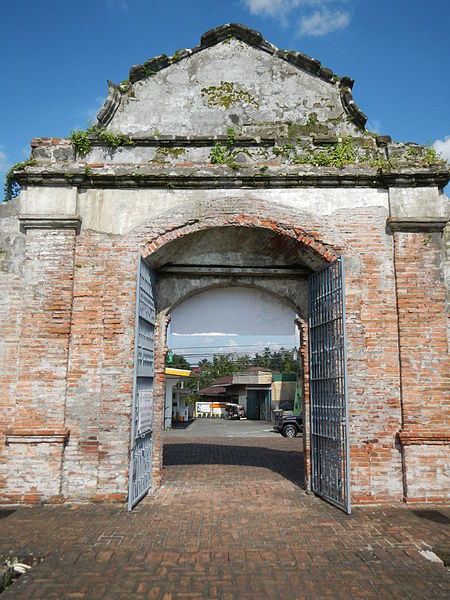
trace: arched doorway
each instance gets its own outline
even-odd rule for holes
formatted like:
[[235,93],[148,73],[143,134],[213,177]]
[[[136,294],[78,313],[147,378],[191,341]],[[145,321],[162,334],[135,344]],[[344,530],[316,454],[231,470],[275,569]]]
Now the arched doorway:
[[[311,431],[305,426],[305,471],[311,473],[313,491],[350,513],[348,450],[348,422],[346,402],[345,310],[343,286],[343,261],[315,240],[300,230],[285,229],[272,222],[257,225],[240,217],[239,222],[215,227],[199,224],[189,225],[186,234],[177,230],[172,239],[153,240],[149,245],[150,251],[145,260],[140,256],[137,291],[136,339],[129,505],[130,509],[152,486],[152,473],[161,469],[161,435],[164,400],[164,365],[168,316],[172,308],[187,298],[207,288],[241,285],[265,290],[291,304],[303,318],[308,317],[309,327],[303,326],[303,340],[309,339],[311,375],[305,376],[304,411],[305,425],[311,409]],[[147,434],[140,427],[142,412],[151,415],[151,428],[147,417]],[[153,464],[149,472],[149,460]],[[311,390],[312,402],[308,401]]]

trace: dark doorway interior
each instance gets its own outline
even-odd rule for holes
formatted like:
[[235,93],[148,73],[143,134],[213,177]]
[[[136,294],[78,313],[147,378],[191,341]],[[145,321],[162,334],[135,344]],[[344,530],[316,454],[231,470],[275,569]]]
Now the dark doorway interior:
[[271,397],[270,390],[266,389],[249,389],[247,392],[247,419],[252,420],[271,421]]

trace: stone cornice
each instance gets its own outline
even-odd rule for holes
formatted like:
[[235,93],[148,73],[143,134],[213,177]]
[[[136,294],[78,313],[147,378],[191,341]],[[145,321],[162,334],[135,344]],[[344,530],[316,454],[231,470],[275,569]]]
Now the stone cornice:
[[[349,76],[340,78],[329,69],[322,66],[320,61],[298,51],[282,50],[265,40],[260,32],[237,23],[229,23],[207,31],[201,37],[200,45],[193,48],[177,50],[172,57],[162,54],[149,59],[145,63],[132,66],[129,73],[129,82],[133,84],[150,76],[171,65],[228,39],[235,38],[253,47],[277,57],[329,83],[334,84],[339,81],[342,102],[344,109],[358,127],[364,128],[367,118],[354,102],[351,92],[353,81]],[[104,105],[97,116],[97,120],[101,126],[108,126],[119,106],[121,95],[120,88],[108,80],[109,92]]]
[[386,222],[386,224],[392,231],[409,232],[436,232],[443,231],[449,221],[447,217],[437,218],[429,217],[431,218],[399,218],[389,217]]
[[82,221],[81,217],[73,215],[68,216],[66,215],[45,215],[23,214],[19,216],[20,228],[23,233],[30,229],[75,229],[77,233],[80,231]]
[[[271,188],[320,187],[324,188],[341,187],[365,187],[376,188],[430,186],[436,186],[441,189],[449,182],[450,171],[437,172],[431,169],[398,171],[387,173],[380,173],[375,169],[365,165],[342,168],[283,165],[264,166],[263,172],[260,166],[235,169],[222,165],[190,164],[179,163],[175,165],[150,166],[146,165],[122,165],[88,164],[76,170],[63,172],[47,167],[33,167],[17,173],[17,180],[20,185],[49,186],[66,187],[67,185],[88,188],[165,188],[169,189],[218,188]],[[35,220],[25,224],[29,227],[45,227],[45,221],[39,222],[39,217],[34,215],[22,215],[25,222],[28,217]],[[60,227],[76,226],[68,221],[65,226],[62,220]],[[59,217],[55,215],[54,220],[57,226]]]

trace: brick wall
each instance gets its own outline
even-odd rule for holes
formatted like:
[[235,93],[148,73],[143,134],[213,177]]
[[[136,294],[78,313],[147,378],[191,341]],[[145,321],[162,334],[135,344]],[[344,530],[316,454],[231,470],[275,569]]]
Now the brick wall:
[[13,425],[15,412],[15,389],[17,380],[18,356],[18,350],[22,312],[22,272],[25,259],[25,236],[19,232],[19,222],[17,218],[18,209],[17,202],[12,202],[2,208],[2,217],[0,231],[0,375],[0,497],[5,497],[9,477],[8,464],[9,448],[6,444],[6,430]]
[[60,230],[31,229],[26,234],[25,260],[21,282],[21,309],[22,313],[19,342],[17,346],[17,382],[14,388],[14,409],[6,429],[6,439],[5,460],[9,464],[4,493],[10,501],[58,500],[60,495],[62,446],[63,442],[66,381],[72,301],[73,266],[75,230]]
[[63,471],[63,492],[66,497],[93,500],[126,498],[127,491],[128,463],[134,346],[134,321],[137,253],[117,240],[108,236],[84,232],[78,238],[75,260],[75,276],[66,409],[66,426],[71,431],[70,439],[65,451]]
[[429,500],[435,498],[450,497],[449,448],[450,398],[450,365],[449,361],[445,304],[445,290],[442,267],[442,237],[440,233],[406,232],[395,232],[395,259],[397,283],[403,418],[401,439],[405,446],[406,471],[405,476],[407,501]]
[[[156,222],[152,225],[158,232],[156,239],[152,238],[152,231],[146,230],[145,237],[151,238],[146,247],[151,254],[167,243],[213,226],[268,227],[276,229],[281,236],[297,236],[298,243],[310,248],[325,248],[321,251],[325,257],[345,253],[347,267],[346,277],[348,332],[349,391],[352,496],[354,502],[370,502],[400,500],[403,494],[401,452],[395,437],[401,426],[401,416],[397,319],[392,236],[387,235],[385,227],[387,212],[385,208],[376,208],[342,211],[328,219],[318,219],[310,215],[301,215],[277,205],[276,210],[280,225],[273,219],[274,208],[270,203],[238,201],[234,200],[234,214],[221,203],[208,208],[204,218],[197,222],[186,211],[181,220],[173,219],[170,225]],[[308,445],[305,457],[309,462]]]
[[[346,258],[346,279],[352,500],[356,502],[393,501],[403,497],[402,450],[396,435],[402,427],[402,381],[404,422],[411,430],[420,424],[421,431],[438,430],[449,416],[443,403],[448,368],[444,340],[443,286],[440,279],[439,234],[433,234],[424,246],[424,235],[396,233],[394,263],[394,237],[386,231],[387,205],[338,207],[329,214],[319,214],[294,205],[267,199],[253,190],[251,198],[222,197],[187,202],[183,209],[170,210],[170,192],[166,192],[168,208],[122,235],[83,230],[76,238],[74,230],[29,230],[27,235],[26,264],[23,275],[9,274],[3,285],[12,308],[12,322],[1,312],[8,345],[2,359],[13,356],[20,336],[15,366],[8,365],[2,373],[6,386],[0,396],[9,429],[15,426],[14,414],[18,416],[23,427],[71,430],[61,466],[62,443],[1,445],[8,471],[3,470],[3,499],[59,500],[60,484],[63,498],[74,500],[125,500],[127,490],[134,338],[135,287],[137,254],[153,255],[169,244],[216,226],[276,231],[279,241],[292,239],[310,256],[319,256],[324,265],[342,252]],[[404,449],[408,483],[408,498],[436,499],[442,495],[443,461],[436,447],[409,446]],[[159,313],[156,332],[155,387],[154,485],[161,480],[162,447],[161,434],[164,400],[164,366],[166,313]],[[426,494],[418,484],[428,464],[428,474]],[[401,342],[402,377],[400,381],[399,329]],[[306,440],[305,459],[309,465],[309,444]],[[33,465],[38,466],[41,474],[33,474]],[[427,405],[420,399],[426,389]],[[417,326],[417,309],[423,317]],[[309,398],[305,381],[305,400]]]

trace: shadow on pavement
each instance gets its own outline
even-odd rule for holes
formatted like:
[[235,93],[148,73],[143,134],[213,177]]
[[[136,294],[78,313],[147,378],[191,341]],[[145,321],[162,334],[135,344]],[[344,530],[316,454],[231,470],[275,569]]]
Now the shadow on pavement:
[[193,424],[194,421],[192,420],[188,421],[182,422],[173,422],[172,425],[172,430],[184,430],[186,429]]
[[413,514],[420,518],[429,520],[437,523],[448,524],[450,523],[450,519],[445,515],[441,512],[437,510],[423,509],[412,510]]
[[6,518],[15,512],[15,509],[0,509],[0,519]]
[[259,447],[219,444],[185,443],[172,443],[164,445],[163,463],[164,467],[183,465],[232,465],[246,467],[256,467],[269,469],[295,484],[303,487],[304,479],[302,453],[298,451],[286,450],[281,450]]

